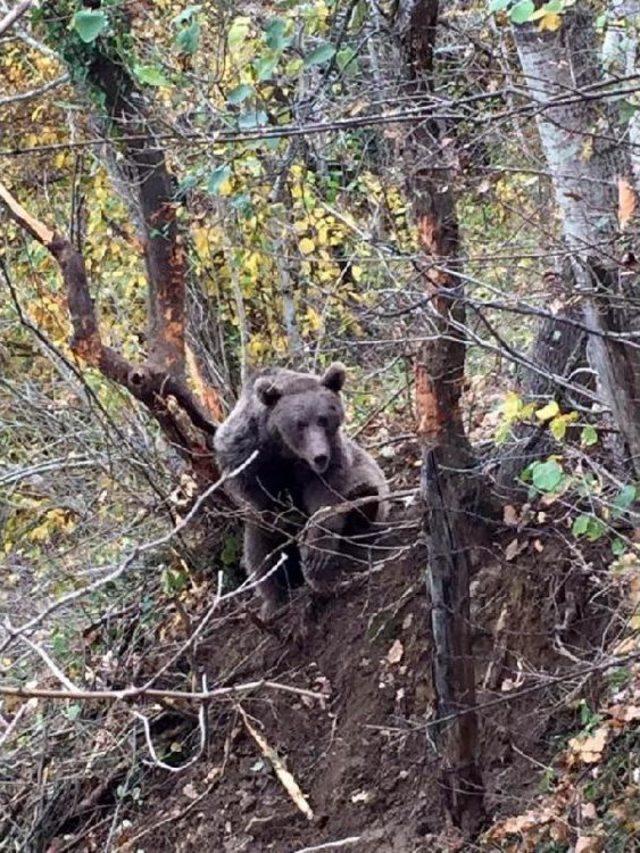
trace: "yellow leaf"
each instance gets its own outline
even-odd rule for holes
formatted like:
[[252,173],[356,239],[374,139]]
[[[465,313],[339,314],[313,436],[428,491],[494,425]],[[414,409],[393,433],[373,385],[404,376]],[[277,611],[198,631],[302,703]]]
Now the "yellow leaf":
[[559,29],[563,20],[560,15],[556,13],[548,13],[541,18],[539,25],[539,29],[542,31],[555,31]]
[[302,254],[307,255],[311,253],[315,250],[315,243],[311,238],[305,237],[300,240],[298,245],[300,250]]
[[209,257],[209,232],[207,227],[199,227],[193,229],[192,233],[197,253],[201,257]]
[[536,411],[536,417],[542,422],[550,420],[560,414],[560,410],[557,402],[552,401],[540,409]]
[[519,395],[514,392],[509,392],[506,396],[503,405],[503,410],[505,417],[509,420],[515,419],[518,415],[522,407],[522,401]]
[[362,269],[358,266],[352,266],[351,269],[351,274],[353,278],[356,282],[360,282],[362,274]]
[[578,412],[571,412],[566,414],[556,416],[550,421],[549,426],[552,433],[557,440],[560,440],[564,438],[568,425],[574,422],[578,419]]
[[317,331],[321,329],[322,325],[322,319],[319,313],[313,308],[309,308],[306,315],[308,323],[309,331]]

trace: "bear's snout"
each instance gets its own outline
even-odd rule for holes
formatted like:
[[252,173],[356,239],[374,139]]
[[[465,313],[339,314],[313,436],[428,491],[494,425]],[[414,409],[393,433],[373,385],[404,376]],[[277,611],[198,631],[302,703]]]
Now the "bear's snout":
[[327,469],[329,462],[329,457],[326,453],[322,453],[315,456],[313,460],[313,467],[317,474],[323,474]]

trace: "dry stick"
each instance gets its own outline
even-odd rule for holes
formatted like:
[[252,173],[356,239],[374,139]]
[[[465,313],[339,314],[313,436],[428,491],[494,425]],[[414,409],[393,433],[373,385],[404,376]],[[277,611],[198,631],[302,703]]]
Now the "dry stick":
[[201,634],[216,610],[222,598],[223,571],[219,571],[218,576],[218,583],[216,595],[212,604],[200,622],[195,630],[191,632],[188,638],[173,656],[158,670],[153,674],[143,686],[143,689],[151,688],[154,683],[176,662],[193,646],[197,638]]
[[30,647],[33,651],[37,653],[50,671],[68,690],[73,691],[77,689],[76,685],[66,676],[44,649],[37,644],[33,642],[26,636],[20,634],[20,640]]
[[357,843],[362,840],[362,836],[352,836],[339,840],[309,847],[302,848],[294,852],[297,853],[315,853],[315,851],[320,851],[324,850],[335,849]]
[[5,106],[10,104],[22,102],[39,97],[53,89],[65,84],[70,79],[68,74],[65,73],[51,81],[41,86],[28,91],[0,98],[0,106]]
[[[198,761],[204,751],[206,740],[206,723],[205,704],[201,703],[198,714],[198,720],[200,736],[199,746],[196,752],[185,764],[178,766],[172,766],[162,761],[158,756],[154,747],[150,727],[149,718],[132,708],[131,712],[134,716],[142,722],[148,750],[154,764],[162,769],[175,773],[181,772]],[[206,692],[206,676],[203,676],[202,681],[203,692]]]
[[32,4],[33,0],[22,0],[0,20],[0,36],[6,31],[21,17],[26,13]]
[[0,695],[26,699],[36,698],[69,700],[69,699],[105,701],[124,701],[140,698],[184,700],[204,703],[216,699],[236,696],[240,693],[263,688],[304,696],[322,701],[326,700],[326,694],[264,679],[226,687],[216,688],[200,692],[138,687],[131,687],[120,690],[63,690],[58,688],[20,687],[0,685]]
[[[17,711],[0,738],[0,749],[7,742],[16,729],[21,718],[30,707],[30,703],[24,703]],[[35,700],[31,700],[32,703],[35,703]]]
[[[215,599],[195,630],[173,656],[156,672],[149,679],[140,689],[148,690],[182,655],[188,651],[202,633],[221,602],[230,598],[236,597],[241,593],[253,587],[256,583],[245,582],[230,593],[223,595],[221,591],[223,579],[223,573],[221,570],[218,574],[218,587]],[[287,554],[282,554],[266,575],[260,577],[258,582],[261,583],[277,571],[287,559]]]
[[293,775],[288,771],[279,755],[267,742],[263,737],[250,723],[246,713],[240,704],[237,704],[237,708],[249,733],[257,743],[263,754],[271,764],[278,778],[294,803],[310,822],[314,817],[313,812]]

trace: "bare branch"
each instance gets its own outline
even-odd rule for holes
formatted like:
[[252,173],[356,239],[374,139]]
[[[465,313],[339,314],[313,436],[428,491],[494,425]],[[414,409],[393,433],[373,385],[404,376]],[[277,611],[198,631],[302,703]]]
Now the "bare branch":
[[33,3],[33,0],[22,0],[0,20],[0,36],[4,33],[27,12]]

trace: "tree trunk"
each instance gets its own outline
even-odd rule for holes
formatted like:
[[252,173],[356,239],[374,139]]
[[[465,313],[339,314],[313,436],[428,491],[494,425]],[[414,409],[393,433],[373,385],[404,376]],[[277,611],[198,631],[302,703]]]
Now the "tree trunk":
[[[548,287],[554,282],[555,295],[563,300],[564,306],[556,316],[541,318],[536,337],[528,354],[529,361],[539,370],[524,367],[520,374],[519,390],[525,401],[536,401],[541,405],[553,398],[564,412],[570,410],[577,404],[584,406],[591,404],[591,397],[580,393],[581,387],[593,391],[586,353],[587,335],[583,328],[581,311],[571,304],[569,297],[575,286],[571,267],[566,263],[552,275],[546,276]],[[523,423],[516,426],[513,439],[501,455],[500,465],[495,478],[497,494],[504,500],[525,500],[527,489],[519,480],[522,471],[535,459],[553,452],[554,441],[546,425]],[[559,382],[559,377],[576,387],[575,391]]]
[[[612,0],[609,9],[606,33],[602,51],[602,62],[605,75],[611,79],[612,86],[619,90],[629,88],[630,98],[637,106],[637,79],[630,80],[621,85],[618,81],[638,74],[639,69],[638,48],[638,38],[640,34],[640,0]],[[629,162],[636,193],[640,192],[640,113],[636,108],[628,119],[621,114],[618,121],[628,138]],[[618,102],[624,100],[621,95]]]
[[621,294],[616,254],[619,248],[617,244],[615,150],[608,139],[610,127],[605,114],[584,92],[598,79],[599,63],[593,29],[588,14],[575,7],[564,13],[562,27],[557,32],[541,32],[534,24],[514,27],[518,51],[532,99],[542,106],[537,118],[539,133],[552,178],[557,203],[562,213],[564,236],[572,253],[572,267],[577,289],[582,296],[582,313],[589,332],[588,356],[598,378],[599,393],[619,426],[636,473],[640,473],[640,363],[637,351],[622,339],[621,334],[629,328],[629,316],[620,306]]
[[[474,476],[469,472],[473,459],[463,424],[460,406],[466,356],[464,284],[454,275],[459,256],[459,235],[453,188],[454,171],[448,168],[439,143],[440,130],[434,122],[425,122],[410,128],[405,145],[407,192],[411,200],[422,252],[421,267],[425,287],[430,297],[429,340],[421,347],[415,366],[417,416],[423,459],[421,484],[429,546],[428,582],[431,596],[431,616],[435,650],[433,665],[438,719],[444,719],[437,732],[441,757],[445,806],[453,822],[467,835],[475,833],[483,820],[483,786],[476,760],[478,726],[475,711],[475,678],[469,619],[469,526],[466,520]],[[439,8],[437,0],[407,0],[399,8],[404,66],[412,92],[419,98],[433,89],[433,55]]]
[[66,287],[69,311],[74,332],[70,347],[77,357],[123,387],[146,406],[159,423],[170,442],[187,461],[201,488],[219,477],[207,439],[215,432],[214,415],[222,411],[216,391],[209,387],[205,389],[194,358],[190,360],[197,375],[192,378],[203,400],[197,400],[185,382],[186,363],[185,318],[186,271],[183,243],[177,227],[172,175],[168,171],[164,152],[156,140],[145,111],[145,100],[118,52],[122,34],[114,31],[129,26],[125,12],[115,13],[110,18],[114,32],[85,47],[67,26],[69,3],[52,1],[42,8],[42,18],[52,45],[69,61],[72,77],[82,64],[82,89],[87,100],[99,101],[105,112],[105,124],[117,153],[122,177],[128,180],[139,216],[148,284],[148,345],[145,363],[134,364],[103,342],[82,255],[67,238],[31,216],[0,183],[0,200],[16,222],[51,252],[60,268]]

